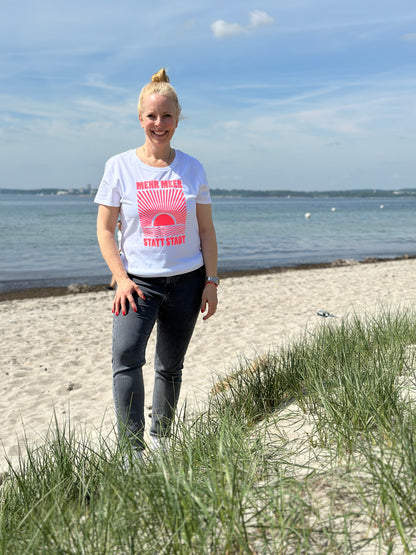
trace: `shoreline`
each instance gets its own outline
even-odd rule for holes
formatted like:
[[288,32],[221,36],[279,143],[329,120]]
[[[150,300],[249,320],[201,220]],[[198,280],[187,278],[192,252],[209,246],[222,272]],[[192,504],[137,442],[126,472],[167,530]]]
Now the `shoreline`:
[[[234,270],[222,272],[220,270],[219,275],[221,280],[237,277],[245,277],[281,273],[294,271],[331,268],[343,266],[363,265],[396,261],[416,259],[416,255],[405,255],[392,258],[384,258],[372,257],[361,260],[353,259],[336,259],[330,262],[312,263],[289,266],[276,266],[268,268],[260,268],[244,270]],[[92,285],[75,282],[68,286],[50,286],[19,289],[2,292],[0,294],[0,303],[8,301],[52,297],[59,297],[76,294],[106,291],[111,290],[107,284],[98,284]]]

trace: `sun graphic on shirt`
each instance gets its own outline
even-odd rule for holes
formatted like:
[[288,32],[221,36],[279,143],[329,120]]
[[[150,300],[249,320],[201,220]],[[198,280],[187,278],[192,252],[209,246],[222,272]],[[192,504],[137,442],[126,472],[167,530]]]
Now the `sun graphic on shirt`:
[[152,226],[164,226],[175,225],[176,223],[175,219],[172,214],[164,213],[160,213],[162,214],[158,214],[153,218],[152,222]]
[[184,193],[182,189],[152,189],[150,190],[140,190],[137,195],[138,209],[140,221],[143,231],[144,237],[171,237],[185,234],[186,220],[186,203]]

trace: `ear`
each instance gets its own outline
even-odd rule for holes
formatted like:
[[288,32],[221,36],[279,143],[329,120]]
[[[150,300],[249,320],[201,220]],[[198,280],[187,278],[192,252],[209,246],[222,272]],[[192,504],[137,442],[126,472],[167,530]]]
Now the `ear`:
[[142,128],[144,127],[142,117],[140,113],[138,114],[140,123]]

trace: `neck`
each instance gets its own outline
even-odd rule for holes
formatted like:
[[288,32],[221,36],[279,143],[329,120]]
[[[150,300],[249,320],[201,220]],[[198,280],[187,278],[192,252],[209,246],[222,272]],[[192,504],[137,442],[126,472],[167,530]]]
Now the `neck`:
[[153,166],[160,166],[169,165],[173,161],[174,155],[174,151],[169,145],[161,148],[160,149],[156,148],[152,145],[146,143],[136,151],[139,157],[147,164]]

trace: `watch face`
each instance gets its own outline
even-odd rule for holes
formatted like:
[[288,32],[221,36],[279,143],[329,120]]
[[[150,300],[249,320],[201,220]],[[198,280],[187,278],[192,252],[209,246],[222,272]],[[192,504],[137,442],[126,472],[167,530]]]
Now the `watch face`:
[[213,277],[209,276],[206,278],[206,282],[211,282],[217,285],[219,284],[219,278],[217,277]]

